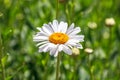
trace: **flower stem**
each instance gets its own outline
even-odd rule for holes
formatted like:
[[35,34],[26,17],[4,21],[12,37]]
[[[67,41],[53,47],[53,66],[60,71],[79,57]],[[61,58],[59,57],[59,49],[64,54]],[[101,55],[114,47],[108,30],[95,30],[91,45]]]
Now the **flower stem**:
[[[108,44],[109,45],[108,48],[107,52],[110,56],[111,54],[112,45],[110,45],[112,40],[112,27],[110,27],[109,30],[109,36],[110,34]],[[107,75],[108,79],[110,79],[110,75],[109,72],[110,74],[109,70]],[[107,63],[109,63],[109,59],[110,57],[108,55],[107,59]],[[109,66],[111,65],[106,66],[108,67],[108,70],[109,68],[110,70]]]
[[4,65],[2,60],[3,56],[3,51],[2,42],[1,33],[0,35],[0,61],[2,74],[2,80],[5,80],[5,70]]
[[[59,67],[60,64],[60,54],[58,54],[57,59],[56,72],[56,80],[59,80],[60,66]],[[58,19],[58,15],[59,11],[58,13],[59,9],[59,0],[56,0],[56,19]]]
[[60,72],[60,54],[58,54],[57,59],[56,72],[56,80],[59,80]]
[[[109,49],[111,49],[111,45],[109,45],[109,44],[111,44],[111,41],[112,41],[112,28],[109,28],[109,35],[111,36],[109,37],[109,44],[108,44],[109,45]],[[110,55],[110,52],[109,52]],[[111,51],[109,50],[109,51]]]

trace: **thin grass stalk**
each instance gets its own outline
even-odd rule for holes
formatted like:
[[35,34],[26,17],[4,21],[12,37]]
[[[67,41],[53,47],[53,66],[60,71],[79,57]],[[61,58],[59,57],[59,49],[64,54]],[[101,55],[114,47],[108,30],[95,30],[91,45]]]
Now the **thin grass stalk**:
[[91,68],[91,62],[89,58],[90,56],[90,54],[88,54],[88,60],[87,58],[88,62],[88,65],[90,73],[90,80],[94,80],[94,76],[92,71]]
[[1,33],[0,35],[0,61],[1,67],[1,71],[2,75],[1,73],[2,77],[2,80],[5,80],[5,69],[4,64],[2,60],[3,56],[3,49],[2,42]]

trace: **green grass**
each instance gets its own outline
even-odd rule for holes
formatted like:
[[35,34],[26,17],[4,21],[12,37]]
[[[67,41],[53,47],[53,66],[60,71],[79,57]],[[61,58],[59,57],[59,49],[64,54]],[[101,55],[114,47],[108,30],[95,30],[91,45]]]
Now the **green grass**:
[[[74,22],[76,26],[80,26],[81,28],[81,33],[79,34],[84,34],[85,36],[85,40],[82,44],[84,49],[80,50],[80,55],[74,56],[70,56],[63,53],[62,53],[61,57],[60,72],[60,80],[119,80],[120,78],[120,1],[118,0],[64,0],[67,2],[59,2],[58,15],[58,21],[64,21],[69,23],[69,25]],[[33,35],[37,32],[36,28],[39,26],[40,28],[45,23],[47,23],[53,21],[56,17],[56,1],[54,0],[0,0],[0,56],[1,63],[0,66],[0,80],[2,79],[3,75],[2,76],[3,69],[4,69],[6,80],[55,80],[56,62],[56,58],[53,57],[48,54],[50,53],[39,53],[35,42],[33,42]],[[111,28],[105,25],[105,19],[107,18],[111,18],[111,17],[115,19],[116,24],[113,26]],[[94,22],[97,26],[97,28],[93,29],[89,28],[87,24],[91,22]],[[84,51],[87,47],[93,49],[93,53],[89,54]]]

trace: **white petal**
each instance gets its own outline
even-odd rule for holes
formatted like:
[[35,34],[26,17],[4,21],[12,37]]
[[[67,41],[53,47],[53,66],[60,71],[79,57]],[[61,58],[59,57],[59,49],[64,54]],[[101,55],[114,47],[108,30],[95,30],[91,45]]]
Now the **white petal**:
[[47,24],[42,25],[45,26],[52,34],[54,32],[53,28],[49,25]]
[[50,49],[52,48],[54,48],[52,47],[56,45],[52,43],[47,43],[48,47],[47,45],[43,50],[45,52],[52,50]]
[[[67,43],[63,44],[65,45],[72,49],[73,47],[73,45]],[[74,45],[75,45],[75,44],[74,43]]]
[[39,32],[34,36],[38,37],[36,36],[47,36],[48,38],[49,35],[43,32]]
[[57,20],[53,20],[53,24],[54,26],[58,26],[58,21]]
[[53,26],[56,27],[58,26],[58,21],[57,20],[53,20]]
[[67,30],[66,33],[70,33],[73,29],[74,28],[74,24],[73,22]]
[[77,34],[81,31],[80,27],[76,27],[72,33],[69,34],[71,35]]
[[58,49],[54,55],[54,57],[57,57],[58,53]]
[[70,35],[74,35],[78,34],[81,30],[80,27],[76,27],[76,28],[70,31],[68,31],[70,32],[66,34]]
[[83,42],[84,40],[84,35],[73,35],[75,36],[70,36],[69,35],[70,39],[74,39],[78,41],[79,39],[79,42]]
[[50,50],[52,46],[53,48],[54,44],[47,42],[49,43],[44,44],[39,47],[39,52],[46,52]]
[[44,26],[40,29],[49,35],[53,34],[52,33],[46,26]]
[[58,21],[57,20],[53,20],[52,24],[51,21],[49,24],[52,28],[54,32],[57,32],[58,30]]
[[35,46],[39,46],[47,43],[50,41],[42,41],[44,42],[40,42]]
[[44,46],[43,52],[48,52],[50,49],[50,44],[48,44],[45,48]]
[[45,44],[43,46],[42,44],[39,48],[39,52],[43,52],[43,49],[49,45]]
[[58,45],[55,45],[55,46],[51,48],[50,53],[50,55],[54,56],[55,58],[58,54]]
[[60,23],[58,27],[58,32],[66,33],[68,25],[68,24],[64,22],[60,22]]
[[[43,29],[43,25],[42,28],[37,27],[37,28],[40,32],[41,33],[47,34],[48,36],[48,33]],[[39,33],[39,32],[38,31],[38,33]]]
[[63,45],[63,51],[68,54],[71,55],[72,53],[71,49],[67,46]]
[[74,47],[81,49],[83,49],[82,45],[79,43]]
[[70,48],[74,47],[82,49],[83,48],[81,44],[80,43],[72,42],[68,42],[64,44],[70,47]]
[[72,46],[76,46],[78,44],[74,42],[67,42],[65,45],[72,47]]
[[58,46],[60,47],[58,49],[60,53],[63,49],[63,45],[62,44]]
[[45,40],[48,40],[48,37],[44,36],[34,36],[33,39],[33,41],[37,42]]
[[74,39],[70,39],[65,43],[79,43],[80,41],[81,40]]

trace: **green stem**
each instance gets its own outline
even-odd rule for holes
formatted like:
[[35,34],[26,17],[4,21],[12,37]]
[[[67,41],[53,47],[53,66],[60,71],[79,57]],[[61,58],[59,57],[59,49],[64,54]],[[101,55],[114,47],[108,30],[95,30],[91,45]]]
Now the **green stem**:
[[70,24],[70,14],[68,9],[68,5],[66,3],[65,6],[65,11],[67,19],[68,24]]
[[0,35],[0,61],[2,73],[2,80],[5,80],[5,70],[4,65],[2,61],[3,55],[3,51],[2,42],[1,33]]
[[88,65],[90,73],[90,80],[94,80],[94,78],[93,74],[91,70],[91,63],[89,59],[90,54],[88,54]]
[[[59,75],[60,71],[60,54],[58,54],[57,59],[56,72],[56,80],[59,80],[59,77],[60,73]],[[58,12],[59,14],[59,2],[60,1],[56,0],[56,19],[58,19],[58,14],[59,16]]]
[[[109,36],[110,34],[108,43],[109,47],[108,45],[108,50],[107,50],[109,55],[111,55],[110,52],[111,54],[112,45],[110,45],[112,40],[112,27],[110,27],[109,30]],[[107,75],[108,79],[110,79],[109,70]],[[109,59],[110,57],[108,55],[107,59],[107,63],[109,63]],[[107,69],[111,69],[108,67],[111,65],[106,66],[109,68]]]
[[58,54],[57,59],[56,72],[56,80],[59,80],[60,72],[60,54]]
[[72,17],[74,17],[74,13],[75,11],[74,10],[75,6],[75,2],[76,1],[72,0],[72,4],[71,11],[71,15],[70,19],[71,21],[69,22],[74,22],[74,18]]
[[58,19],[58,15],[59,11],[58,12],[59,8],[59,2],[60,1],[56,0],[56,19]]
[[[109,43],[108,46],[109,44],[109,49],[112,49],[111,48],[111,44],[110,46],[112,39],[112,28],[109,28],[109,35],[110,35],[109,39]],[[109,50],[109,51],[110,51],[111,50]],[[110,55],[110,52],[109,53]]]

